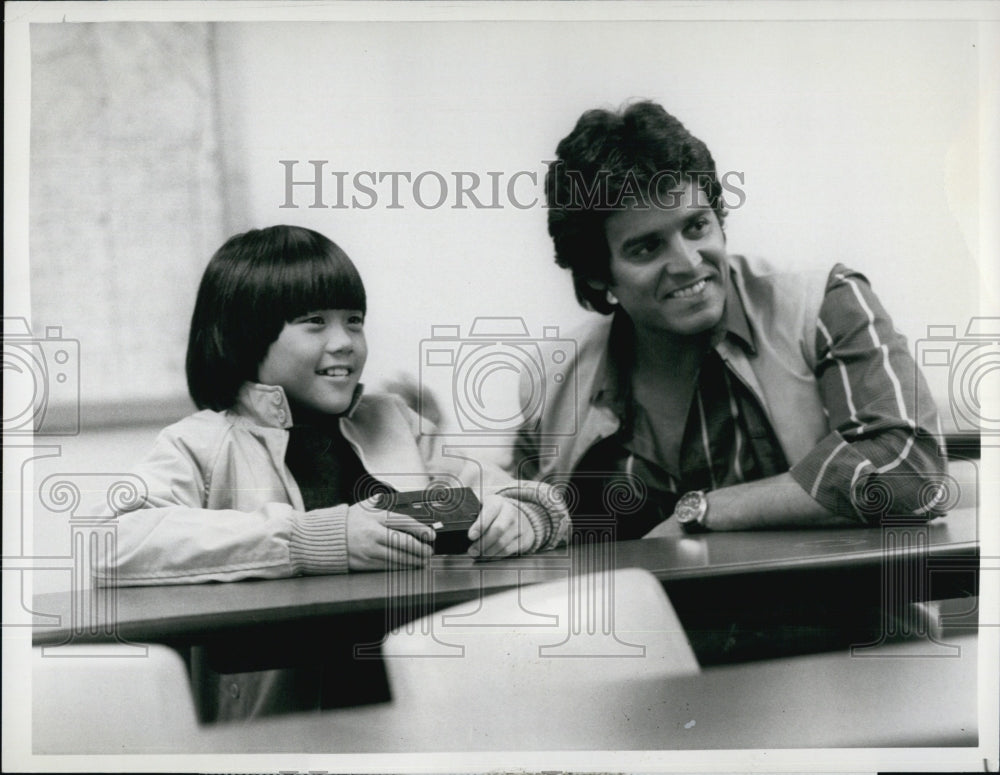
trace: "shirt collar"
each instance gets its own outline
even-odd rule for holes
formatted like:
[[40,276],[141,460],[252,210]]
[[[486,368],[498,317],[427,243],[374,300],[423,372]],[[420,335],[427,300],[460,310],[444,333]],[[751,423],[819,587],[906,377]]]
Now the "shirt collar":
[[[246,417],[263,426],[286,429],[293,425],[292,412],[286,393],[281,386],[263,384],[252,382],[245,382],[240,388],[234,409],[240,415]],[[351,403],[341,417],[351,417],[363,396],[363,384],[359,383],[355,389]]]
[[726,299],[722,321],[723,327],[717,341],[721,341],[723,337],[728,336],[738,342],[751,354],[757,353],[753,332],[746,314],[745,306],[740,293],[737,287],[735,271],[730,270],[729,279],[726,291]]

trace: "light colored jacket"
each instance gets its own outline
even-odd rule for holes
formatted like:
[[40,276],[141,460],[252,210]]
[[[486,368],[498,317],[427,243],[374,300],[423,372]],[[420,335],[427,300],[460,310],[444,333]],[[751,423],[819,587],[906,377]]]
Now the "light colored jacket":
[[[119,511],[117,552],[100,563],[95,581],[104,585],[158,585],[347,572],[347,503],[306,512],[300,490],[284,462],[292,418],[286,395],[281,387],[246,383],[241,390],[235,409],[224,412],[203,410],[161,431],[152,452],[136,471],[148,492]],[[371,476],[401,491],[420,490],[433,483],[472,487],[479,497],[492,492],[517,500],[536,531],[533,551],[553,548],[566,540],[570,520],[560,500],[538,483],[514,481],[497,466],[482,464],[455,451],[443,455],[436,437],[418,434],[419,418],[395,395],[359,395],[350,410],[340,421],[342,432]]]
[[[305,512],[301,491],[283,461],[293,418],[283,388],[248,383],[242,387],[235,409],[225,412],[201,411],[161,431],[151,454],[136,470],[148,493],[118,512],[117,553],[101,558],[94,581],[104,585],[159,585],[347,572],[346,504]],[[418,434],[419,419],[396,395],[361,395],[360,389],[350,410],[340,421],[342,432],[371,476],[401,491],[422,489],[433,482],[472,487],[480,497],[491,492],[516,500],[535,528],[534,550],[553,548],[566,540],[571,522],[562,501],[544,484],[514,481],[497,466],[482,464],[455,451],[443,454],[435,436]],[[281,712],[316,710],[321,706],[324,670],[342,668],[309,662],[289,669],[218,673],[214,658],[230,659],[230,645],[217,654],[201,646],[190,649],[189,660],[196,700],[203,721],[239,720]],[[257,645],[251,641],[241,645],[252,656]]]

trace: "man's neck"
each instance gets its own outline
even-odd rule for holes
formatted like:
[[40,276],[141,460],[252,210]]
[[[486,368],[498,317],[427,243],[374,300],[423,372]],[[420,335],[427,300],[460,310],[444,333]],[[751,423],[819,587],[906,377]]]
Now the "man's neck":
[[657,330],[638,329],[638,326],[635,330],[635,358],[632,370],[633,378],[639,377],[654,380],[663,375],[669,374],[673,375],[697,367],[710,343],[710,335],[702,334],[685,336]]

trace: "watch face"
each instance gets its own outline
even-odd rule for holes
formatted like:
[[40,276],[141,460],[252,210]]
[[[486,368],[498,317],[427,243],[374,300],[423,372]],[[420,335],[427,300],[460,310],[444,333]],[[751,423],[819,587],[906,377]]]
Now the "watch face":
[[697,491],[687,493],[678,501],[675,510],[675,514],[679,522],[683,524],[697,522],[704,511],[704,497],[702,493]]

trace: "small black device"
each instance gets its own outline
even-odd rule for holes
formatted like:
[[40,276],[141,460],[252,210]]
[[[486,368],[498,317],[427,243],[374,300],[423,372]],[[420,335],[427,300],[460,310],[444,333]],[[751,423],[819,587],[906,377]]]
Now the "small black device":
[[405,492],[382,493],[378,506],[392,512],[410,516],[435,530],[434,550],[436,554],[465,554],[471,544],[466,533],[478,517],[481,509],[481,503],[472,489],[467,487],[439,487],[433,485],[422,490]]

